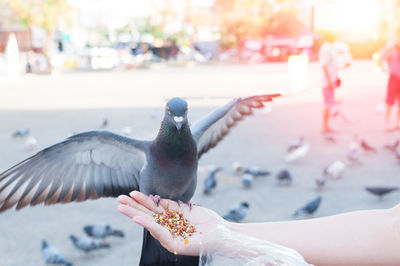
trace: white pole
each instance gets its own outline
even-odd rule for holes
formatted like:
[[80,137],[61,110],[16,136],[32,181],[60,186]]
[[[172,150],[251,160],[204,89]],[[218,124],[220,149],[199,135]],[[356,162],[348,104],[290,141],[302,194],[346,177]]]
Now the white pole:
[[9,36],[5,51],[7,64],[7,74],[9,79],[12,80],[16,80],[18,79],[20,75],[19,62],[20,62],[19,57],[19,52],[18,45],[16,37],[14,33],[11,33]]

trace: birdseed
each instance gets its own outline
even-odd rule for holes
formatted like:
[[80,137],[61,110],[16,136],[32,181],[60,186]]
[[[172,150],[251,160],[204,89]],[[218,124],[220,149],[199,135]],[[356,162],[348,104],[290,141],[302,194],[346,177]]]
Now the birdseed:
[[[154,214],[153,216],[156,222],[167,229],[172,235],[174,237],[179,237],[183,239],[187,240],[187,238],[193,235],[196,231],[195,227],[188,221],[184,218],[183,217],[181,212],[170,210],[166,210],[164,213],[160,214]],[[188,241],[184,242],[187,243]]]

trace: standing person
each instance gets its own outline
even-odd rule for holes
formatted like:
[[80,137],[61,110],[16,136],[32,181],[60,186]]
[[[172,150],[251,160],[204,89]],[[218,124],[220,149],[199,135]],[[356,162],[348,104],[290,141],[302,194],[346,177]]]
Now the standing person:
[[390,116],[393,105],[397,102],[398,110],[396,124],[395,129],[400,130],[400,28],[396,31],[397,33],[394,43],[388,45],[382,52],[381,60],[383,64],[389,73],[389,77],[387,85],[386,104],[385,127],[385,131],[392,131],[393,129],[389,127],[390,121]]
[[335,104],[335,89],[340,86],[341,81],[338,75],[338,69],[337,56],[334,48],[332,42],[324,42],[319,51],[319,62],[321,66],[322,70],[322,80],[321,78],[324,101],[323,120],[323,127],[322,129],[323,133],[331,133],[335,131],[330,128],[329,124],[329,120],[332,114],[332,110]]

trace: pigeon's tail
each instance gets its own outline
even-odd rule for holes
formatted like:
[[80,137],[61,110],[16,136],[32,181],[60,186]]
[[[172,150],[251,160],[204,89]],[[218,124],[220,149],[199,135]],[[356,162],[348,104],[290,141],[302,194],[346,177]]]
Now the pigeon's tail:
[[112,236],[119,237],[123,238],[125,235],[123,231],[119,230],[113,230],[111,234]]
[[140,266],[154,266],[158,265],[167,266],[199,266],[199,256],[189,256],[175,255],[167,250],[163,247],[161,245],[158,241],[151,236],[150,232],[144,229],[144,234],[142,247],[142,251],[140,261]]

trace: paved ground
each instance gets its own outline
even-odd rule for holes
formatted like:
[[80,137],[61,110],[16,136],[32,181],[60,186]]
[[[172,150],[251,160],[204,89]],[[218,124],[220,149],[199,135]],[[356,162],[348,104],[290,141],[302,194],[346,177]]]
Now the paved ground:
[[[324,198],[316,216],[324,216],[352,210],[391,207],[399,202],[399,193],[394,193],[379,201],[364,191],[364,186],[378,184],[399,185],[400,167],[391,155],[381,149],[377,155],[362,154],[363,167],[347,168],[342,180],[330,180],[322,191],[315,190],[314,179],[319,176],[326,165],[337,160],[344,160],[349,141],[355,133],[364,138],[379,148],[400,138],[400,132],[383,133],[383,116],[374,109],[384,99],[386,76],[376,72],[372,63],[368,61],[358,61],[342,74],[343,87],[339,93],[343,100],[341,109],[353,122],[348,125],[337,119],[333,126],[342,132],[337,135],[337,144],[327,143],[320,133],[321,112],[320,93],[318,86],[318,70],[315,64],[310,65],[308,90],[300,94],[290,95],[276,101],[271,112],[258,111],[255,116],[248,118],[232,131],[220,144],[201,159],[201,168],[210,164],[218,164],[226,168],[218,177],[219,183],[215,193],[206,197],[201,194],[205,172],[200,170],[198,188],[193,201],[213,209],[222,215],[234,204],[246,199],[252,205],[245,222],[287,220],[296,208],[320,194]],[[286,92],[289,85],[286,65],[280,63],[242,66],[202,66],[191,68],[160,68],[127,72],[103,72],[67,74],[51,76],[28,76],[14,83],[0,76],[0,172],[39,150],[64,138],[73,133],[95,128],[107,117],[110,122],[109,129],[119,133],[124,126],[131,126],[135,137],[152,138],[156,135],[162,115],[165,99],[175,95],[187,97],[190,105],[190,120],[193,121],[236,96],[265,93],[275,89]],[[41,265],[40,240],[46,239],[77,265],[137,265],[142,239],[142,230],[116,211],[116,199],[103,199],[94,201],[53,206],[26,208],[17,212],[13,210],[0,214],[0,265]],[[97,222],[107,222],[126,231],[126,239],[110,239],[112,250],[95,252],[86,256],[74,249],[68,238],[69,234],[83,235],[82,226]],[[232,175],[230,165],[235,161],[240,161],[244,164],[264,167],[276,173],[285,167],[292,172],[294,179],[292,187],[279,187],[274,176],[257,180],[257,185],[247,190],[242,188],[239,178]],[[286,147],[300,136],[304,136],[312,147],[307,157],[296,163],[288,164],[283,161]],[[25,127],[30,128],[39,145],[35,151],[27,151],[24,142],[10,138],[13,131]]]

